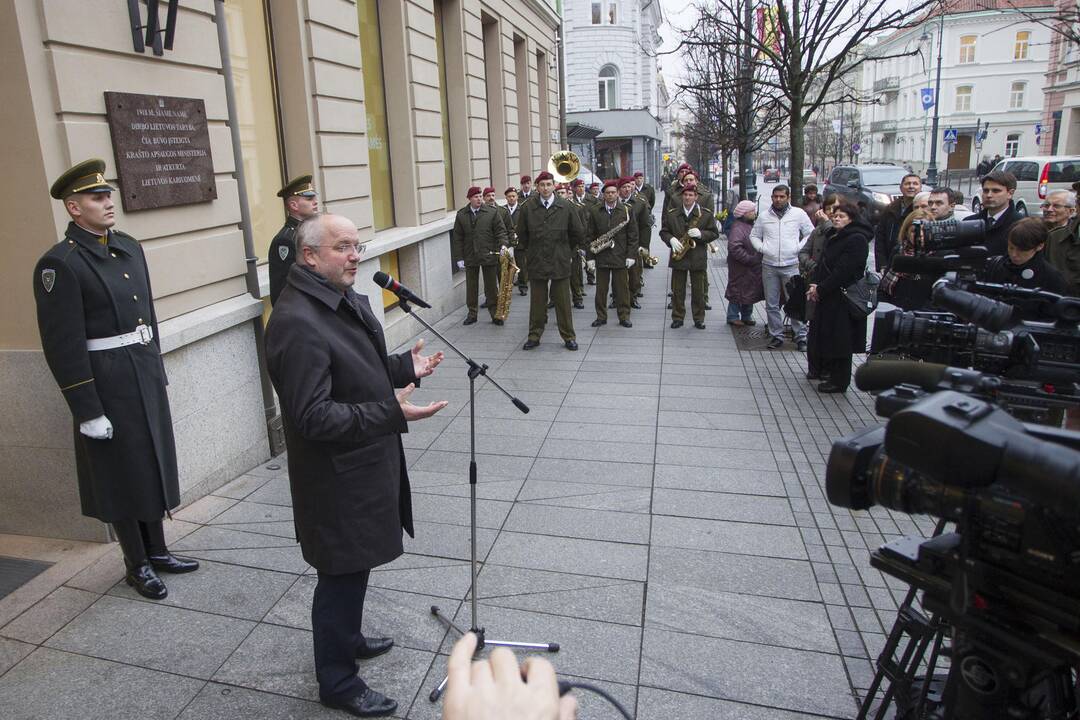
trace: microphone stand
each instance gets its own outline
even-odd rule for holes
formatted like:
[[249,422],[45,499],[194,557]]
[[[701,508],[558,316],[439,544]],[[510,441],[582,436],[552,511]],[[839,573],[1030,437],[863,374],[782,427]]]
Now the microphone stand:
[[[560,648],[558,643],[519,642],[487,639],[484,628],[479,625],[478,610],[477,509],[477,489],[478,475],[476,457],[475,409],[476,405],[475,382],[478,377],[483,376],[500,391],[523,413],[529,413],[529,407],[487,374],[488,366],[476,362],[465,354],[430,324],[416,313],[405,299],[401,299],[399,305],[408,314],[422,324],[465,362],[469,381],[470,415],[470,455],[469,474],[470,492],[471,616],[471,630],[478,637],[477,654],[487,645],[551,652],[558,652]],[[431,613],[462,636],[466,632],[437,606],[431,605]],[[429,700],[433,703],[440,699],[449,678],[445,677],[429,695]]]

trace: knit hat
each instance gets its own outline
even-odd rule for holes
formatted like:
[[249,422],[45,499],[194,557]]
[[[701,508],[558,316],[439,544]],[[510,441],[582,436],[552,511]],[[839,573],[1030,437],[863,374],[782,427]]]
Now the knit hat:
[[754,212],[757,208],[756,204],[752,201],[748,200],[742,200],[735,207],[733,213],[736,218],[740,218],[751,212]]

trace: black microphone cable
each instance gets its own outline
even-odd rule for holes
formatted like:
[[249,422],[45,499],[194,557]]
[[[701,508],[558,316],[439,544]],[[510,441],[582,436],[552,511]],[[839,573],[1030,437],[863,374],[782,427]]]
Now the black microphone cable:
[[620,702],[609,693],[600,687],[591,684],[558,680],[559,695],[564,696],[571,690],[576,689],[588,691],[596,694],[609,702],[627,720],[633,720],[633,718]]

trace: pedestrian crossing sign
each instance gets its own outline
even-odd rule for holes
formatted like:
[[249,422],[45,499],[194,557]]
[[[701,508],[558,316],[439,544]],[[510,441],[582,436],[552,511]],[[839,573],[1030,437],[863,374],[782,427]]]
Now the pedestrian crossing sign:
[[958,140],[958,131],[954,128],[949,128],[944,131],[944,143],[956,143]]

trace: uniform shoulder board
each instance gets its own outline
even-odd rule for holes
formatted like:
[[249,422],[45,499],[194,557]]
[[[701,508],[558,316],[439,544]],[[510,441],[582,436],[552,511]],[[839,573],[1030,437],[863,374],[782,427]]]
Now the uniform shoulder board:
[[673,208],[668,211],[669,214],[676,211],[677,210],[681,209],[677,207],[675,208]]

